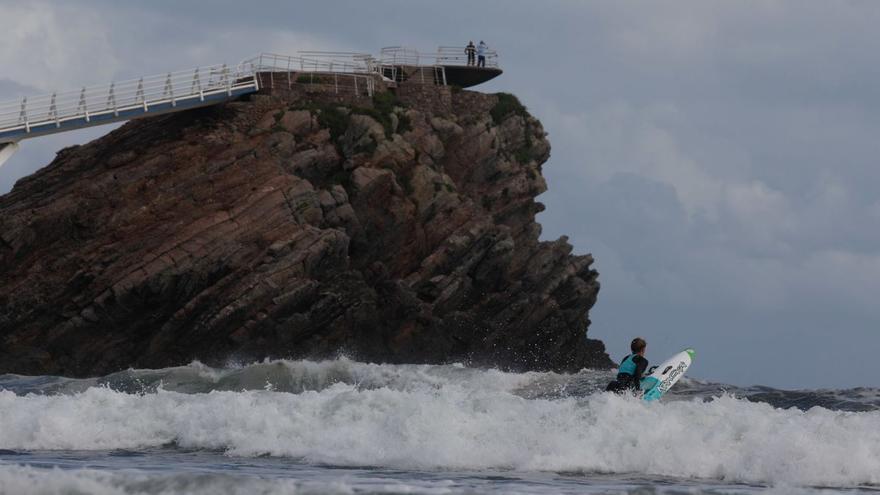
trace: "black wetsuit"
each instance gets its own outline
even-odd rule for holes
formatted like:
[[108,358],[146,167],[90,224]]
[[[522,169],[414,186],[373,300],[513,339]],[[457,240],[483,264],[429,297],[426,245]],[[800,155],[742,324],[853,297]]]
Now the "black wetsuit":
[[648,361],[644,357],[637,354],[630,354],[623,359],[619,367],[619,372],[616,379],[607,385],[606,391],[619,392],[627,390],[635,390],[639,389],[640,382],[644,374],[648,367]]

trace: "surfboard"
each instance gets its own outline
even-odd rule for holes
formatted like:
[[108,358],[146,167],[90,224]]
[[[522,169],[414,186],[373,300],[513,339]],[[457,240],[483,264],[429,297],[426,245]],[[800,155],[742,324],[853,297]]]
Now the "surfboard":
[[660,399],[684,374],[692,363],[695,354],[694,350],[689,348],[673,356],[655,368],[653,373],[643,378],[640,383],[640,388],[643,392],[643,399],[647,401],[654,401]]

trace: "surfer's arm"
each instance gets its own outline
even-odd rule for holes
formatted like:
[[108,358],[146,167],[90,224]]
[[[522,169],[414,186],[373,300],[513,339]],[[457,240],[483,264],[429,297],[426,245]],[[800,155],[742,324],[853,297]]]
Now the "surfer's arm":
[[634,376],[635,378],[635,382],[638,383],[644,376],[649,364],[648,360],[641,356],[637,356],[632,360],[636,363],[636,368]]

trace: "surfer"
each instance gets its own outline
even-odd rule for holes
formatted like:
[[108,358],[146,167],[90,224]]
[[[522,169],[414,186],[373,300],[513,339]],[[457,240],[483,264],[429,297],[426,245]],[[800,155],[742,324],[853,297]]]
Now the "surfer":
[[631,354],[625,357],[620,363],[616,379],[607,385],[606,391],[619,392],[630,390],[638,390],[640,382],[648,367],[648,360],[644,357],[646,349],[646,341],[639,336],[631,341]]

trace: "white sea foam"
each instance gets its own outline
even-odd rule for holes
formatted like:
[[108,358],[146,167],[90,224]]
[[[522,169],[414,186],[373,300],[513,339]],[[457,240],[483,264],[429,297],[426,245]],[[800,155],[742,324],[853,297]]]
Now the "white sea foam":
[[184,448],[217,449],[239,456],[273,455],[335,465],[452,470],[506,469],[544,471],[627,473],[756,483],[837,486],[880,484],[880,411],[853,413],[814,408],[807,411],[780,409],[727,396],[712,399],[651,403],[601,392],[587,397],[527,398],[521,391],[537,383],[555,383],[559,375],[515,374],[450,367],[417,367],[350,365],[360,370],[361,379],[332,380],[296,393],[259,390],[183,393],[164,390],[138,395],[99,387],[68,395],[17,395],[10,391],[0,391],[0,448],[18,450],[68,449],[73,450],[133,449],[174,444]]
[[[176,495],[184,493],[190,495],[304,495],[318,494],[327,495],[349,495],[357,492],[352,486],[344,482],[306,483],[294,480],[273,478],[267,479],[250,476],[192,474],[160,475],[134,471],[124,472],[112,472],[89,469],[68,470],[54,469],[39,469],[27,466],[9,465],[0,465],[0,494],[60,495]],[[401,489],[393,484],[382,488],[387,493],[412,493],[405,484]]]

